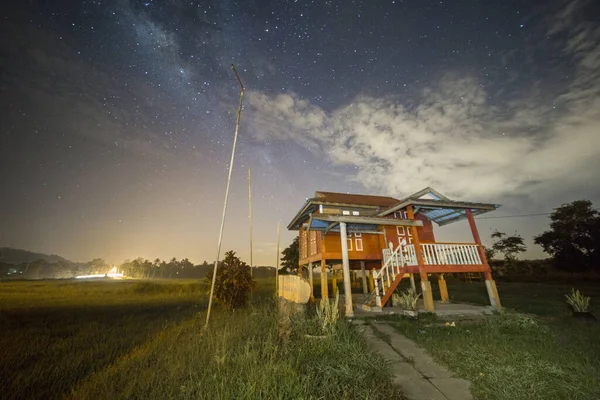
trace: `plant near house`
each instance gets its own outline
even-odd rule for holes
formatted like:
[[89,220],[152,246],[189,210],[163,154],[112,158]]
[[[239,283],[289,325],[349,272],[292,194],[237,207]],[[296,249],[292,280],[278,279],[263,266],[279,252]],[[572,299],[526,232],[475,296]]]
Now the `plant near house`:
[[331,302],[327,299],[322,299],[319,305],[316,309],[317,317],[320,326],[325,333],[329,335],[333,333],[335,329],[337,323],[339,319],[339,290],[336,291],[335,299]]
[[591,298],[588,296],[583,296],[579,291],[572,288],[571,293],[566,295],[565,294],[566,301],[573,309],[574,312],[585,313],[589,312]]
[[421,294],[417,294],[411,287],[405,291],[398,294],[393,294],[393,304],[399,304],[403,309],[403,313],[408,316],[415,317],[417,316],[416,308],[416,304]]

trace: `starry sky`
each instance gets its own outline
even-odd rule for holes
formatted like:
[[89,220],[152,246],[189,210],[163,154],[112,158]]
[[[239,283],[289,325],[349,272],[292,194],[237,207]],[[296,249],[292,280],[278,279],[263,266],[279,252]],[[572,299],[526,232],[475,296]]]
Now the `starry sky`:
[[[0,7],[0,116],[0,245],[58,254],[78,262],[100,257],[114,263],[133,257],[188,258],[197,263],[215,258],[240,89],[229,65],[234,64],[247,87],[232,178],[222,250],[234,249],[245,261],[249,255],[247,171],[252,170],[254,265],[274,265],[278,220],[282,224],[281,247],[288,246],[295,234],[284,229],[297,211],[316,190],[386,195],[401,197],[430,186],[453,199],[499,203],[503,206],[488,217],[549,213],[560,204],[584,198],[600,203],[600,6],[593,0],[557,1],[216,1],[66,1],[4,1]],[[485,243],[493,229],[522,234],[530,248],[525,256],[539,257],[542,251],[532,244],[532,237],[547,228],[548,215],[477,220]],[[467,223],[461,222],[436,230],[439,240],[471,240]]]

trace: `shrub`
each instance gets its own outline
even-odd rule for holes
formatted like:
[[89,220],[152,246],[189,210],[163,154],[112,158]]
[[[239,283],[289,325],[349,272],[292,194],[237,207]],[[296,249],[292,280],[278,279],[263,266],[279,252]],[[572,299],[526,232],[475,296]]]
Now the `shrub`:
[[572,288],[571,293],[566,295],[565,294],[566,301],[573,309],[573,311],[578,312],[588,312],[590,305],[590,297],[582,295],[579,291]]
[[401,294],[393,294],[393,301],[394,305],[400,304],[404,310],[409,310],[413,311],[416,310],[416,304],[421,294],[417,294],[411,287],[404,292],[399,293]]
[[[216,300],[229,309],[239,308],[245,306],[248,302],[250,291],[255,285],[251,275],[250,267],[238,258],[233,251],[225,252],[225,258],[220,264],[217,273],[215,284],[214,293]],[[212,279],[212,272],[209,278]]]

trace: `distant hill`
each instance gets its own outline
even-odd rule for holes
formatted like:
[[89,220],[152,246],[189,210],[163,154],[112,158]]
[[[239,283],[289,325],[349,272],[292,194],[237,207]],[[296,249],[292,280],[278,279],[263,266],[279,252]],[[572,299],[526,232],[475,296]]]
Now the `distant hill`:
[[19,264],[41,260],[45,261],[51,264],[61,262],[71,262],[64,258],[57,255],[50,255],[41,253],[37,253],[24,250],[5,247],[1,247],[0,250],[0,262],[7,264]]

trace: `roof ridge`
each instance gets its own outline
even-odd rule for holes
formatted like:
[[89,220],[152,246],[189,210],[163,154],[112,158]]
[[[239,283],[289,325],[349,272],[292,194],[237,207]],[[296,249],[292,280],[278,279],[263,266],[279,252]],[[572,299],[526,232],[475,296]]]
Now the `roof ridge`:
[[315,192],[315,198],[317,194],[317,193],[328,194],[344,195],[355,196],[374,197],[391,198],[389,199],[399,200],[396,198],[391,196],[385,195],[379,195],[363,194],[359,193],[339,192],[335,192],[318,190],[316,191]]

